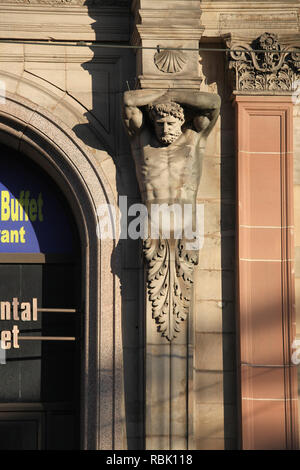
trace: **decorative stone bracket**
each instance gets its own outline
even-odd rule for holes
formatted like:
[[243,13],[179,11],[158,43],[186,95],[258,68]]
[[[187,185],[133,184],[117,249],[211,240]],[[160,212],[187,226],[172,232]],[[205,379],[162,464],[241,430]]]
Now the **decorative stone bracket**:
[[159,239],[153,240],[149,238],[144,242],[144,254],[148,264],[147,274],[149,299],[152,303],[152,315],[158,326],[158,330],[167,340],[171,341],[176,337],[180,330],[180,323],[186,320],[190,309],[194,267],[198,262],[198,251],[190,252],[185,248],[185,243],[181,240],[172,239],[168,240]]
[[258,93],[289,93],[293,92],[298,88],[300,77],[300,47],[296,47],[291,44],[285,44],[281,42],[276,34],[266,32],[250,43],[244,40],[235,40],[230,36],[225,37],[226,44],[230,49],[228,54],[229,58],[229,68],[232,72],[233,89],[237,92]]

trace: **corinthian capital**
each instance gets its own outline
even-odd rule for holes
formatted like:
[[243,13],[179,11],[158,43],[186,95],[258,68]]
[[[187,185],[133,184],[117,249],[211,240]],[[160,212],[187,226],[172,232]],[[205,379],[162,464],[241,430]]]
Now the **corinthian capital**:
[[297,89],[300,82],[300,37],[279,38],[276,34],[266,32],[254,40],[250,41],[234,38],[230,36],[225,37],[226,43],[230,50],[228,53],[229,67],[231,73],[233,88],[235,92],[260,93],[292,93]]

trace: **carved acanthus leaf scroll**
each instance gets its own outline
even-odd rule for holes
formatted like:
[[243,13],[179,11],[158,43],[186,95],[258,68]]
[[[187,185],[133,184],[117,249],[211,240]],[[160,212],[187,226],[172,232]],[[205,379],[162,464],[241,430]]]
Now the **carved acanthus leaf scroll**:
[[147,275],[149,299],[152,304],[152,315],[158,325],[158,331],[171,342],[176,337],[180,330],[180,323],[186,319],[188,315],[190,307],[193,283],[193,273],[195,265],[198,263],[198,251],[190,251],[186,249],[186,242],[179,240],[152,239],[148,238],[144,243],[144,252],[148,265]]
[[288,46],[280,46],[277,34],[265,33],[250,44],[243,42],[231,42],[229,56],[229,67],[233,72],[233,87],[236,91],[259,92],[265,91],[274,92],[293,92],[298,87],[300,76],[300,48]]

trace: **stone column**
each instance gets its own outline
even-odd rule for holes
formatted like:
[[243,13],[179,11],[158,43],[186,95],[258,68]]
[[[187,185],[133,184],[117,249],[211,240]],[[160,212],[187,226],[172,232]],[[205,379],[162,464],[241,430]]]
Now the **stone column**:
[[[153,306],[146,292],[146,313],[145,365],[146,437],[146,449],[187,449],[193,447],[192,405],[193,373],[193,331],[192,308],[190,308],[188,321],[182,322],[178,336],[170,341],[157,332],[157,326],[152,317]],[[198,49],[203,29],[200,25],[201,9],[199,0],[134,0],[132,8],[135,18],[135,26],[132,38],[132,44],[155,49],[140,49],[137,53],[137,64],[138,88],[147,89],[193,89],[200,90],[199,51],[180,51],[180,49]]]
[[227,38],[227,44],[231,49],[229,56],[229,66],[232,72],[237,131],[237,316],[239,339],[239,365],[241,448],[246,449],[293,449],[298,447],[297,424],[297,386],[296,367],[292,362],[292,343],[295,337],[294,267],[293,182],[293,91],[299,78],[300,50],[293,44],[280,39],[274,34],[265,33],[253,41],[236,41],[233,37]]
[[[168,88],[174,88],[199,89],[201,81],[199,73],[199,59],[198,46],[204,29],[201,25],[201,0],[133,0],[132,10],[135,17],[135,25],[131,44],[146,47],[137,51],[137,74],[141,88],[161,89]],[[176,48],[195,49],[194,51],[177,51]],[[147,49],[154,47],[158,50]],[[164,48],[170,48],[167,52]]]

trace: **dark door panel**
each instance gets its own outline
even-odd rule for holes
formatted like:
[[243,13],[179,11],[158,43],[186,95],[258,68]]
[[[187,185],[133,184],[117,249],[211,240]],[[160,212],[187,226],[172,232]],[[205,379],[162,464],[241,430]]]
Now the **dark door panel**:
[[[5,364],[0,364],[0,404],[19,404],[18,414],[9,415],[0,411],[0,449],[21,449],[26,448],[35,449],[39,442],[40,448],[63,449],[77,448],[78,444],[79,426],[79,400],[80,368],[79,353],[80,331],[80,274],[77,264],[0,264],[0,300],[11,302],[15,296],[22,302],[32,302],[33,297],[38,299],[38,308],[76,309],[76,312],[38,312],[38,321],[24,321],[8,320],[0,322],[1,330],[11,330],[15,323],[20,331],[19,349],[6,350]],[[45,409],[52,403],[52,411],[41,411],[40,416],[41,420],[37,426],[36,418],[32,421],[28,412],[22,414],[22,403],[25,409],[29,403],[43,405]],[[20,340],[26,336],[37,337],[59,337],[76,338],[76,341],[58,341]],[[13,445],[13,435],[16,437]]]

